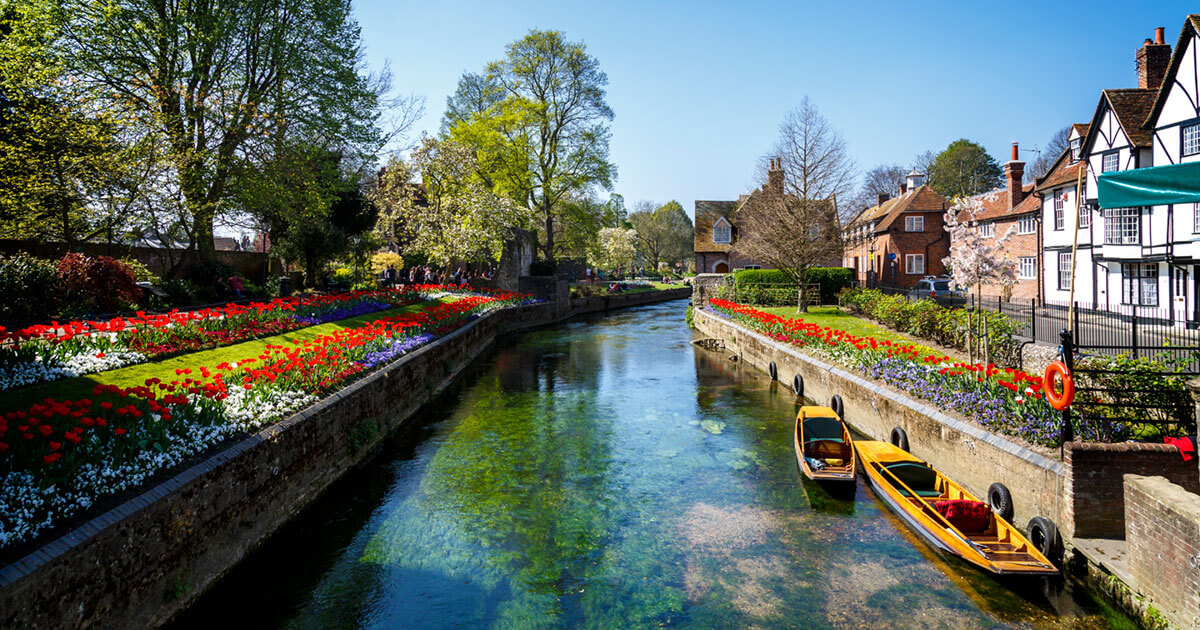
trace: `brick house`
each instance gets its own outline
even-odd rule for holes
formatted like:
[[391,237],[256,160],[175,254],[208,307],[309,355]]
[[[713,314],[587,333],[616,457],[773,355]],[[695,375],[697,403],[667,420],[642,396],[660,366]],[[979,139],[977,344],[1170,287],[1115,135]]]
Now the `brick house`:
[[924,176],[915,170],[906,177],[895,198],[880,194],[877,205],[865,209],[843,226],[843,266],[854,269],[860,286],[881,286],[907,289],[913,287],[925,275],[942,275],[947,271],[942,261],[949,253],[949,237],[944,228],[944,213],[950,205],[947,200],[924,183]]
[[1017,281],[1006,293],[1000,285],[983,285],[983,295],[1026,300],[1040,298],[1042,268],[1041,257],[1041,236],[1040,231],[1042,207],[1042,199],[1035,192],[1040,182],[1027,185],[1022,184],[1025,163],[1019,160],[1019,147],[1015,142],[1012,147],[1012,159],[1004,165],[1006,187],[975,196],[983,203],[983,209],[976,218],[978,224],[976,228],[987,238],[1000,238],[1011,231],[1011,235],[1005,245],[1001,255],[1017,262]]
[[[782,197],[786,200],[800,201],[794,196],[784,192],[785,180],[780,160],[772,159],[768,172],[768,180],[762,187],[740,197],[735,201],[696,200],[694,216],[694,249],[696,273],[728,273],[738,269],[771,268],[761,262],[746,257],[736,250],[735,246],[739,239],[750,237],[739,227],[738,214],[748,211],[748,203],[762,195]],[[837,265],[837,260],[826,261],[825,266]]]

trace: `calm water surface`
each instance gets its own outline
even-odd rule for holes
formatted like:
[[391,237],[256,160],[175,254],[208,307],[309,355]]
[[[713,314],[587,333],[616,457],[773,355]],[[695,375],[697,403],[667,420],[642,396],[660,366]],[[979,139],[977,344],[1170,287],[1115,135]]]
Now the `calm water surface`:
[[373,463],[349,476],[200,601],[180,622],[183,627],[380,628],[494,627],[498,628],[671,626],[713,628],[1088,628],[1133,627],[1090,597],[1038,582],[1024,586],[998,582],[928,549],[861,484],[852,498],[836,498],[799,477],[790,441],[797,400],[788,389],[715,353],[693,347],[683,316],[684,302],[672,302],[526,333],[500,345],[410,435],[400,436]]

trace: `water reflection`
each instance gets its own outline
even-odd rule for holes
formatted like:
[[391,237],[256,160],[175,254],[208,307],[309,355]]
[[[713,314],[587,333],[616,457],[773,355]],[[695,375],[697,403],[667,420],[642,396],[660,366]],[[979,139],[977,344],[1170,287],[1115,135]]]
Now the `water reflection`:
[[853,496],[836,496],[799,475],[790,438],[798,402],[788,389],[713,352],[692,349],[679,303],[629,311],[523,335],[500,346],[430,418],[425,430],[404,438],[372,465],[343,482],[206,597],[181,622],[190,628],[227,624],[267,627],[640,627],[644,626],[853,628],[858,627],[997,627],[1078,628],[1109,627],[1098,606],[1066,595],[1053,602],[1037,592],[1020,594],[936,553],[919,541],[862,486]]

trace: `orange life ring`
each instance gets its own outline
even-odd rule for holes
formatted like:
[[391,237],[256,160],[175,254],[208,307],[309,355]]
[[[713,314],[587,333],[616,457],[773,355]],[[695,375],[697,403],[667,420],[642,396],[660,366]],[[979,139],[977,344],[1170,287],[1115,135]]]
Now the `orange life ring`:
[[[1048,401],[1053,408],[1060,411],[1064,410],[1074,401],[1075,387],[1072,374],[1061,361],[1054,361],[1047,366],[1044,376],[1044,390]],[[1055,384],[1056,376],[1062,380],[1062,394],[1056,392]]]

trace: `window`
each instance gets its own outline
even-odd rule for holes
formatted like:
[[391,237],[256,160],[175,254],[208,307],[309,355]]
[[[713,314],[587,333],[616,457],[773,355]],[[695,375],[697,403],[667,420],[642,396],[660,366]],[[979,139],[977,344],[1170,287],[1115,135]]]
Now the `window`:
[[1140,244],[1140,208],[1110,208],[1104,210],[1105,223],[1104,227],[1105,237],[1105,244],[1121,245]]
[[1081,138],[1076,138],[1070,141],[1071,157],[1071,162],[1078,162],[1080,158],[1081,146]]
[[1056,231],[1063,230],[1065,226],[1064,209],[1065,203],[1063,194],[1059,191],[1055,191],[1053,198],[1054,222],[1054,228]]
[[1060,252],[1058,255],[1058,290],[1068,290],[1070,287],[1072,255],[1071,252]]
[[1182,147],[1184,156],[1194,155],[1200,152],[1200,123],[1182,126]]
[[1200,203],[1193,203],[1193,233],[1200,233]]
[[1122,304],[1148,306],[1158,306],[1158,272],[1156,263],[1143,264],[1134,263],[1130,264],[1122,264]]
[[1090,221],[1091,215],[1090,208],[1087,203],[1080,202],[1078,210],[1078,226],[1080,229],[1090,227]]
[[1119,170],[1119,152],[1108,153],[1102,156],[1102,172],[1110,172]]
[[979,224],[978,228],[980,236],[984,238],[992,238],[995,234],[995,222],[984,222]]
[[713,242],[717,244],[727,244],[731,242],[731,227],[722,217],[713,227]]
[[746,265],[745,264],[744,269],[749,270],[758,270],[762,269],[761,265]]
[[921,275],[925,273],[925,263],[923,254],[908,254],[905,256],[906,270],[906,274],[911,275]]
[[942,292],[950,291],[950,287],[949,282],[945,281],[938,281],[933,283],[933,289],[937,291]]
[[905,232],[924,232],[924,216],[905,216]]
[[1018,279],[1032,279],[1036,278],[1036,258],[1031,256],[1029,257],[1018,257]]
[[1187,295],[1187,273],[1185,269],[1181,267],[1175,268],[1175,296],[1180,297]]
[[1017,224],[1017,234],[1033,234],[1036,230],[1036,217],[1033,215],[1028,215],[1019,218]]

